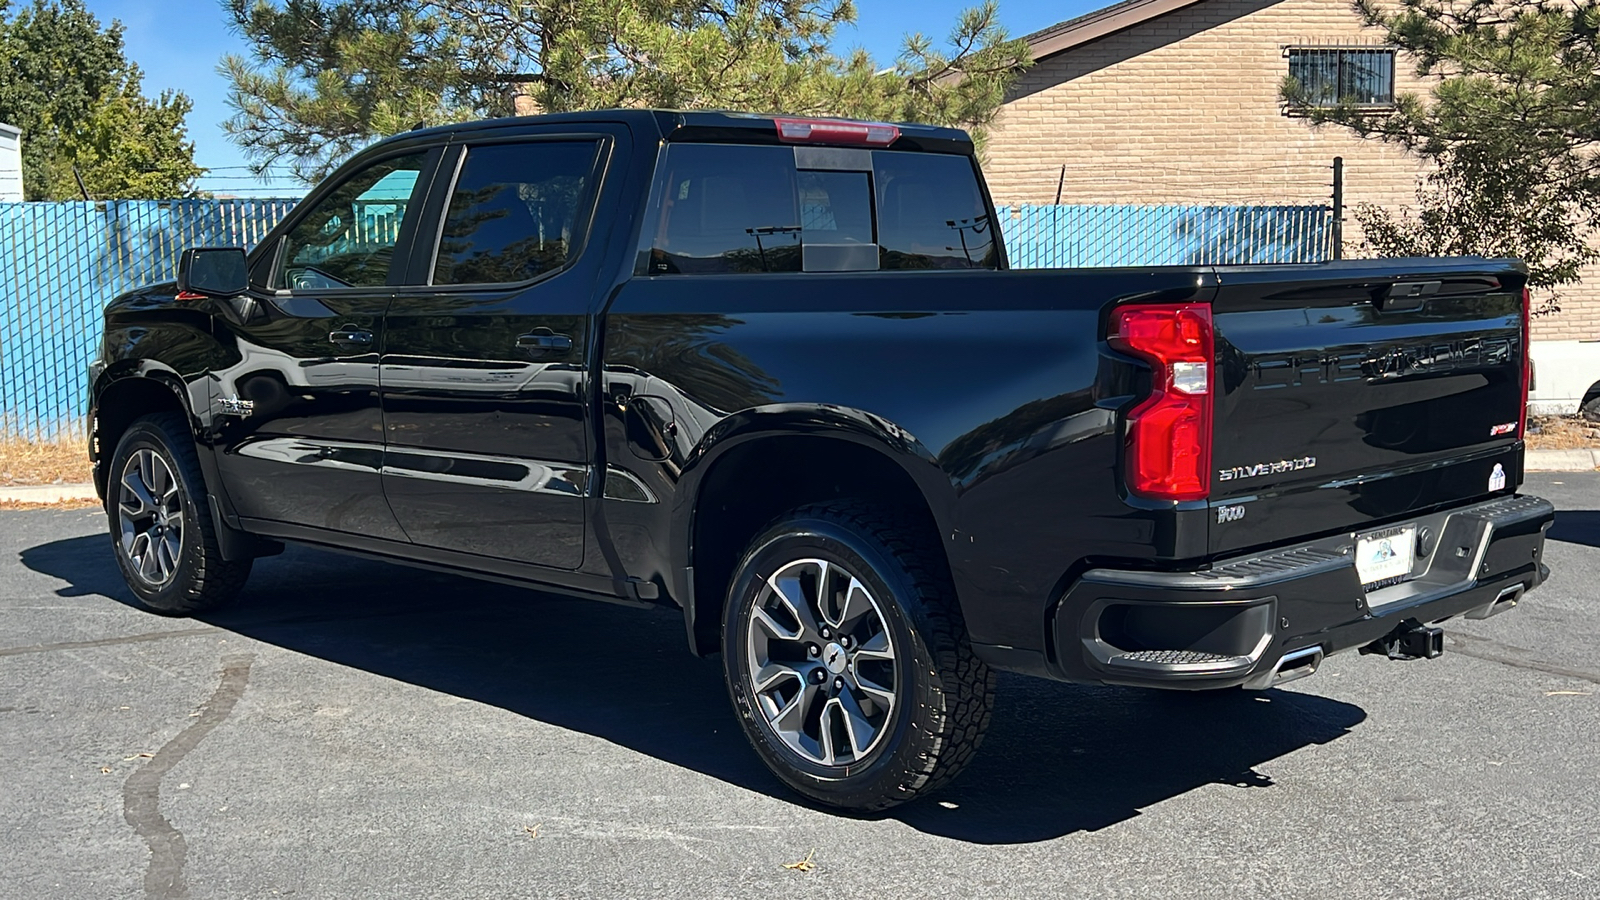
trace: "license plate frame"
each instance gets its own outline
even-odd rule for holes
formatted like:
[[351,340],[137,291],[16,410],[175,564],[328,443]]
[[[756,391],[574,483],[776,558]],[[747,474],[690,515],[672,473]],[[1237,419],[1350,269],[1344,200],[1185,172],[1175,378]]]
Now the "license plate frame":
[[1356,568],[1364,590],[1368,592],[1401,583],[1410,578],[1416,562],[1416,538],[1418,527],[1414,522],[1357,535],[1355,550]]

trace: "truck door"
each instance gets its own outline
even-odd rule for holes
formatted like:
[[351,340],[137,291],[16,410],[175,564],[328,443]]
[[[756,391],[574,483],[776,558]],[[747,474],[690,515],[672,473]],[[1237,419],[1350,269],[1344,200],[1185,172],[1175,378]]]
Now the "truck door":
[[605,242],[589,234],[600,174],[613,143],[612,135],[522,134],[513,139],[470,141],[452,147],[444,163],[408,283],[398,291],[387,315],[381,374],[386,443],[382,487],[409,539],[420,545],[574,570],[582,563],[586,498],[591,490],[589,414],[585,400],[588,315],[601,253],[586,253],[585,245]]
[[382,339],[381,318],[391,299],[393,281],[404,275],[411,236],[442,149],[398,150],[316,191],[293,213],[280,236],[265,243],[253,260],[251,291],[258,311],[245,320],[216,318],[217,337],[235,359],[214,372],[221,450],[217,462],[236,510],[245,517],[404,541],[404,536],[383,497],[380,479],[383,437],[378,391],[378,353]]

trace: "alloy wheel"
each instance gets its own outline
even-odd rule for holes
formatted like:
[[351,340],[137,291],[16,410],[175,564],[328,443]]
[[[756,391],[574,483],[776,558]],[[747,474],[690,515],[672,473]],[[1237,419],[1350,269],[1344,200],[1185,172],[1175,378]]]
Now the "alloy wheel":
[[183,538],[183,501],[178,482],[166,461],[153,449],[139,448],[130,456],[121,473],[118,501],[118,518],[121,548],[139,579],[152,587],[163,586],[170,582],[179,568]]
[[746,645],[751,692],[767,724],[785,745],[808,761],[829,768],[861,763],[882,740],[895,706],[897,681],[894,645],[877,599],[858,577],[836,562],[813,558],[789,562],[764,581],[747,624]]

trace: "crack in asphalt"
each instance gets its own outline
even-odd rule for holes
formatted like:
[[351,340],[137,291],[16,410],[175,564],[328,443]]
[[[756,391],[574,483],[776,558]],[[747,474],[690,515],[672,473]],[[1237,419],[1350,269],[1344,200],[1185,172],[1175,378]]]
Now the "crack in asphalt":
[[1505,644],[1486,638],[1456,633],[1450,633],[1452,651],[1472,658],[1500,663],[1509,666],[1600,684],[1600,673],[1571,668],[1520,657],[1515,654],[1531,654],[1536,651]]
[[29,645],[7,648],[0,648],[0,657],[100,647],[121,644],[143,642],[212,633],[222,630],[216,627],[206,626],[193,628],[146,633],[124,636],[81,641],[61,642]]
[[231,713],[246,687],[254,656],[249,654],[224,657],[219,685],[193,722],[159,749],[149,761],[129,777],[123,788],[124,818],[149,847],[150,858],[144,879],[146,900],[177,900],[187,896],[187,886],[182,877],[187,848],[184,836],[160,812],[160,782],[171,770]]

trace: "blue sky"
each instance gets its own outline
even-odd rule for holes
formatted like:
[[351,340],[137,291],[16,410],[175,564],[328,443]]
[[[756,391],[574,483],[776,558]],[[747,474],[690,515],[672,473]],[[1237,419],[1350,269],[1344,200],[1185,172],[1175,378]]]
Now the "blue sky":
[[[231,113],[226,104],[226,80],[215,72],[217,62],[225,53],[245,51],[244,43],[229,30],[226,14],[218,0],[86,0],[87,7],[105,24],[114,18],[124,23],[128,56],[145,70],[145,91],[152,95],[167,87],[182,90],[195,101],[188,120],[190,137],[195,141],[197,162],[211,170],[201,186],[211,191],[255,195],[297,195],[304,190],[290,182],[261,182],[248,174],[243,156],[222,131],[221,124]],[[839,35],[839,48],[861,45],[885,64],[897,54],[903,34],[921,30],[940,43],[960,11],[977,0],[858,0],[858,26]],[[1110,0],[1001,0],[1001,18],[1012,35],[1020,36],[1102,6]]]

